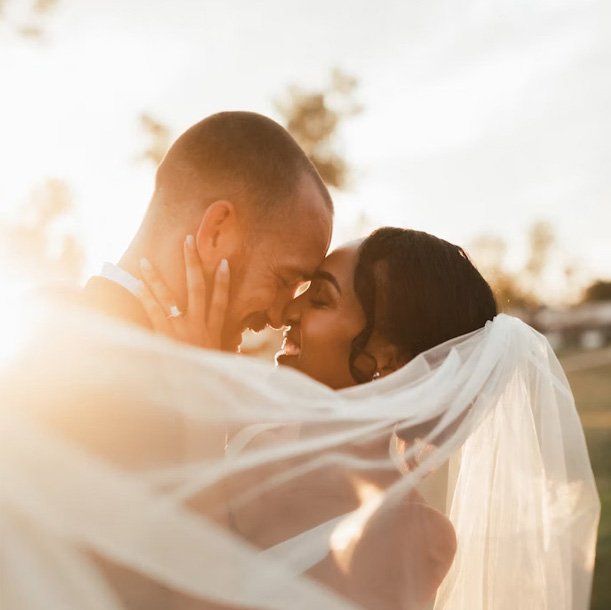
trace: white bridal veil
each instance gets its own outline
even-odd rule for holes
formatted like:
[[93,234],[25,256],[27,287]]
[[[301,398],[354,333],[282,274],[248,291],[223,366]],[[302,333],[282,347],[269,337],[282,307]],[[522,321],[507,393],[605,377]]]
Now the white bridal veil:
[[[442,610],[588,610],[599,505],[584,438],[568,382],[545,338],[517,319],[501,314],[483,329],[433,349],[387,378],[336,393],[296,372],[247,358],[194,349],[85,312],[45,306],[22,318],[22,339],[4,351],[0,371],[0,470],[2,562],[0,593],[3,607],[13,610],[177,610],[248,608],[271,610],[430,608]],[[18,337],[11,319],[12,328],[1,336]]]

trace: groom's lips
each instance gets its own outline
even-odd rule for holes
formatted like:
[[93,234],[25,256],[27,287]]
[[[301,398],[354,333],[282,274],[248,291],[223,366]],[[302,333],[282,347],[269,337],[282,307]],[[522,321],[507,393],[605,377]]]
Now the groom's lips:
[[257,333],[261,331],[266,328],[267,324],[266,322],[262,322],[258,323],[252,323],[247,326],[246,329],[251,331]]
[[263,313],[254,313],[256,314],[251,314],[244,319],[242,323],[242,332],[249,330],[255,332],[259,332],[266,328],[269,324],[267,316]]

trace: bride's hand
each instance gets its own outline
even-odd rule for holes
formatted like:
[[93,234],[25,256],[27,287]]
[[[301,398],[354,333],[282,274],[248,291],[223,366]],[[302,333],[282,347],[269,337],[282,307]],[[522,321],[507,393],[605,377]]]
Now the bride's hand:
[[229,270],[227,261],[223,259],[216,270],[209,307],[205,307],[207,289],[201,264],[193,236],[188,236],[184,243],[184,252],[188,299],[186,312],[180,312],[176,304],[176,300],[158,273],[147,259],[142,259],[140,266],[144,284],[141,291],[140,298],[155,330],[178,340],[193,344],[202,348],[221,349],[221,334],[228,304],[229,286]]

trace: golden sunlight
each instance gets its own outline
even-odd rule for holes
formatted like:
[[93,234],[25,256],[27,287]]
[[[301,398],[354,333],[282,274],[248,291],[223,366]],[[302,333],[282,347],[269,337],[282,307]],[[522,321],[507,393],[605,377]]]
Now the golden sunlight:
[[29,335],[28,329],[30,325],[26,323],[26,316],[21,302],[18,296],[19,292],[16,286],[16,283],[0,276],[0,317],[0,371],[16,357]]
[[380,505],[384,496],[384,492],[376,486],[366,481],[357,478],[354,483],[356,492],[360,502],[360,507],[351,513],[334,528],[330,538],[330,545],[331,551],[339,567],[344,573],[348,573],[354,549],[362,533],[364,527],[370,517]]

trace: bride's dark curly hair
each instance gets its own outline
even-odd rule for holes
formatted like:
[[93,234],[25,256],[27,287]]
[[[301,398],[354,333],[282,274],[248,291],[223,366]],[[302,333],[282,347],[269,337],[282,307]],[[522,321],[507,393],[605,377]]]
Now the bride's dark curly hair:
[[400,228],[384,227],[374,231],[359,247],[354,279],[355,292],[366,314],[366,325],[353,341],[349,364],[352,376],[360,383],[371,381],[377,368],[377,361],[364,350],[374,332],[381,338],[396,346],[404,360],[408,361],[425,351],[448,340],[481,328],[497,314],[497,305],[490,287],[471,262],[462,248],[424,232]]

